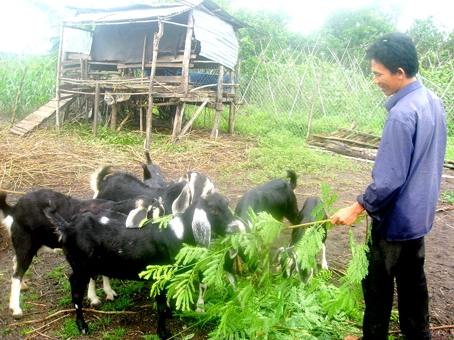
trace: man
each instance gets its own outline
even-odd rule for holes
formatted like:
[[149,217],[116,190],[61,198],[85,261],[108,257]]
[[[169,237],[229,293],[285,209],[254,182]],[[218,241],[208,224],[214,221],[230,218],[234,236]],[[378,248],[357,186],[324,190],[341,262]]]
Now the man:
[[[351,225],[364,210],[372,217],[372,241],[369,255],[369,273],[363,281],[365,308],[363,323],[363,340],[387,340],[389,321],[392,308],[395,277],[397,286],[399,318],[401,330],[408,340],[416,339],[421,340],[430,339],[428,300],[427,285],[424,270],[424,237],[432,228],[437,203],[439,195],[447,136],[446,127],[446,116],[441,100],[416,79],[419,65],[415,45],[410,37],[401,33],[390,33],[382,36],[367,49],[366,55],[371,61],[374,82],[386,96],[392,96],[385,104],[388,114],[372,173],[372,182],[354,204],[335,213],[330,219],[333,224]],[[345,339],[358,339],[353,336]]]

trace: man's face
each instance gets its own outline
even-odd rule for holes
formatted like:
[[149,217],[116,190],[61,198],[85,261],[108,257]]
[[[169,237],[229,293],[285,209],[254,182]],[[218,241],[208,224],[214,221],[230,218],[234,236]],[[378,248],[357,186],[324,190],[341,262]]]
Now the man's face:
[[374,75],[374,84],[376,84],[387,97],[395,93],[401,88],[403,84],[405,79],[405,74],[401,68],[396,74],[392,74],[383,64],[379,63],[372,59],[371,64],[372,72]]

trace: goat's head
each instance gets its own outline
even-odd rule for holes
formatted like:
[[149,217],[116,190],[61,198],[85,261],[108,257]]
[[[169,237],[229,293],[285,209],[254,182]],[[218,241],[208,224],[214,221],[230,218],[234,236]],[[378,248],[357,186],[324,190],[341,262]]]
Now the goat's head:
[[190,207],[194,207],[192,221],[192,231],[196,242],[203,247],[209,247],[212,233],[223,236],[229,233],[240,232],[244,232],[245,228],[244,224],[234,216],[228,205],[228,200],[223,196],[217,193],[215,193],[199,197]]
[[175,200],[172,204],[172,214],[179,214],[183,212],[188,206],[198,198],[202,196],[210,194],[215,193],[215,187],[212,181],[207,177],[197,172],[189,171],[178,180],[187,182],[181,193]]

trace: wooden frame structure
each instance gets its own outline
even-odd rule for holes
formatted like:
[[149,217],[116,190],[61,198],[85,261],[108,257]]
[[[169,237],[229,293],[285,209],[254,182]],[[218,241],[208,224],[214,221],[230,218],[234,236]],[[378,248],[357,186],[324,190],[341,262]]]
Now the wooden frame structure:
[[[170,106],[175,108],[172,137],[176,139],[182,136],[205,106],[216,110],[211,136],[217,138],[219,118],[225,105],[229,105],[229,133],[233,133],[234,128],[235,108],[237,101],[237,76],[234,69],[237,61],[237,50],[233,49],[233,58],[225,63],[221,50],[219,57],[215,50],[220,48],[219,39],[210,46],[212,37],[229,30],[222,26],[218,31],[211,32],[216,25],[209,24],[206,32],[199,32],[205,28],[197,27],[194,22],[195,15],[212,20],[216,23],[227,24],[233,32],[244,26],[226,13],[221,11],[222,17],[216,16],[209,10],[217,9],[218,16],[220,8],[209,0],[205,0],[196,5],[177,5],[176,9],[165,7],[166,11],[174,11],[176,15],[163,17],[159,15],[161,7],[140,6],[152,14],[141,14],[137,18],[137,7],[130,7],[107,12],[111,16],[116,13],[121,14],[122,20],[106,21],[100,12],[95,12],[95,18],[62,21],[57,69],[56,96],[57,102],[68,95],[92,96],[94,105],[93,112],[94,121],[93,130],[96,136],[98,110],[102,95],[110,97],[112,108],[111,127],[115,129],[116,121],[117,103],[132,97],[137,97],[142,104],[141,111],[146,107],[146,138],[145,149],[149,148],[151,136],[153,106]],[[101,25],[123,25],[117,29],[124,29],[133,24],[140,28],[152,25],[157,28],[145,32],[140,62],[132,62],[121,60],[97,60],[93,55],[93,46],[90,53],[75,52],[65,47],[67,29],[77,30],[94,38],[91,45],[95,46],[96,30],[88,30],[84,27],[97,27]],[[161,48],[161,43],[166,36],[166,30],[180,32],[181,40],[173,53]],[[199,106],[198,110],[186,124],[182,126],[184,108],[186,104]],[[191,79],[199,74],[206,74],[201,71],[207,70],[212,73],[207,85],[195,82]],[[213,49],[204,54],[197,33],[206,40],[201,43]],[[62,125],[61,116],[57,104],[56,121],[57,130]],[[128,17],[128,10],[136,18]],[[235,35],[233,45],[237,44]]]

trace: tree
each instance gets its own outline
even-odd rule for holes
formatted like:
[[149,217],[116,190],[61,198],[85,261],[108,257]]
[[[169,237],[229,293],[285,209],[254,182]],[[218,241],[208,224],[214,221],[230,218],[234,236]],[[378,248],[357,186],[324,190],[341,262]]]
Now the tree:
[[393,31],[396,26],[391,23],[395,22],[395,18],[387,13],[375,4],[371,6],[364,6],[358,9],[346,8],[341,8],[334,11],[330,14],[324,22],[320,31],[327,45],[332,49],[337,49],[338,53],[343,53],[346,48],[353,54],[363,54],[366,47],[380,35],[386,33]]

